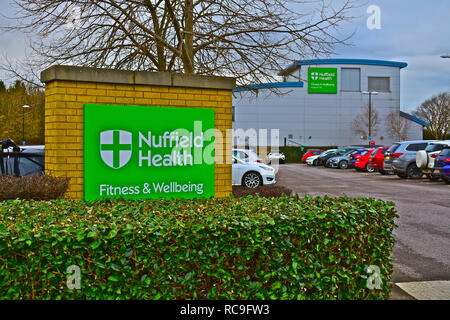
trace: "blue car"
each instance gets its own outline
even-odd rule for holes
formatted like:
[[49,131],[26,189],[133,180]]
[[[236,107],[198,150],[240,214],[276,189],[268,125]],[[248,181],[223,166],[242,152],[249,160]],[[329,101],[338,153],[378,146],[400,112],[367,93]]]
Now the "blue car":
[[355,151],[350,155],[349,160],[349,168],[355,168],[356,158],[357,155],[361,155],[361,153],[366,149],[360,149],[356,151]]
[[448,148],[443,149],[436,158],[434,163],[433,172],[434,175],[438,175],[448,184],[450,184],[450,147],[446,147]]

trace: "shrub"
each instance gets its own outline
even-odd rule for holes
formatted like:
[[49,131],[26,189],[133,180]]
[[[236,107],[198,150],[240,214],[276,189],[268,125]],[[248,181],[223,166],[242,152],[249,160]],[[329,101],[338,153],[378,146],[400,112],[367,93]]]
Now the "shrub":
[[251,195],[257,195],[263,197],[278,197],[289,196],[293,193],[291,189],[283,186],[275,185],[263,185],[265,186],[260,186],[256,188],[250,188],[242,186],[233,186],[232,189],[233,196],[237,198],[244,197]]
[[[263,198],[250,196],[245,198],[182,200],[107,200],[92,202],[65,200],[43,201],[0,201],[0,298],[5,299],[388,299],[390,292],[389,283],[392,270],[392,255],[394,219],[396,215],[393,203],[369,198],[352,198],[305,197]],[[366,287],[367,269],[371,264],[380,268],[381,290],[370,290]],[[68,277],[67,268],[75,264],[81,268],[81,289],[67,289],[66,282]]]
[[19,199],[28,200],[52,200],[61,198],[67,191],[69,184],[69,178],[63,177],[54,177],[47,175],[38,175],[19,177],[8,175],[4,176],[0,176],[0,201],[5,200]]

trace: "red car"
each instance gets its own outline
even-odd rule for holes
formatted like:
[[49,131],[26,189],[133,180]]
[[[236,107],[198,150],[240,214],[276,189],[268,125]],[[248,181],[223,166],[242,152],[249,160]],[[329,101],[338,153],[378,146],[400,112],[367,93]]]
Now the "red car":
[[379,147],[374,150],[369,157],[368,166],[370,168],[372,168],[382,174],[386,174],[387,172],[383,170],[384,157],[386,150],[390,147]]
[[304,154],[302,158],[302,162],[305,163],[308,157],[316,155],[318,155],[324,151],[325,150],[320,150],[317,149],[313,150],[309,150]]
[[368,167],[369,158],[371,154],[375,149],[371,148],[372,149],[364,149],[360,154],[356,155],[355,156],[356,160],[355,165],[355,169],[359,171],[375,172],[374,171],[376,170],[373,168]]

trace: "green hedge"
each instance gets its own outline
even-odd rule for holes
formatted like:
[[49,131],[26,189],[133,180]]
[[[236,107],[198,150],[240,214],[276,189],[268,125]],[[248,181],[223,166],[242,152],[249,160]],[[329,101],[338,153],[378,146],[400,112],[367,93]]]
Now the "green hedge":
[[[394,203],[368,198],[363,199],[306,197],[263,198],[250,196],[242,199],[152,200],[141,201],[111,200],[92,202],[65,200],[43,201],[25,201],[13,200],[0,202],[0,299],[388,299],[390,292],[389,282],[392,271],[392,253],[394,220],[396,213]],[[379,266],[381,273],[381,290],[366,288],[367,267],[371,265]],[[81,270],[81,289],[67,289],[66,282],[68,277],[67,268],[71,265],[78,265]]]

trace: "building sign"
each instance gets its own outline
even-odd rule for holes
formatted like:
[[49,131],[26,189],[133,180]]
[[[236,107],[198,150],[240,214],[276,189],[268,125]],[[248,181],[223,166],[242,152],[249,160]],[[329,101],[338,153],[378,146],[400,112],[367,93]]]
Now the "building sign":
[[308,93],[326,93],[333,94],[337,93],[337,68],[313,68],[309,67],[308,70]]
[[105,198],[127,198],[131,199],[150,198],[193,198],[214,196],[214,109],[209,109],[97,105],[84,105],[84,192],[86,200]]

